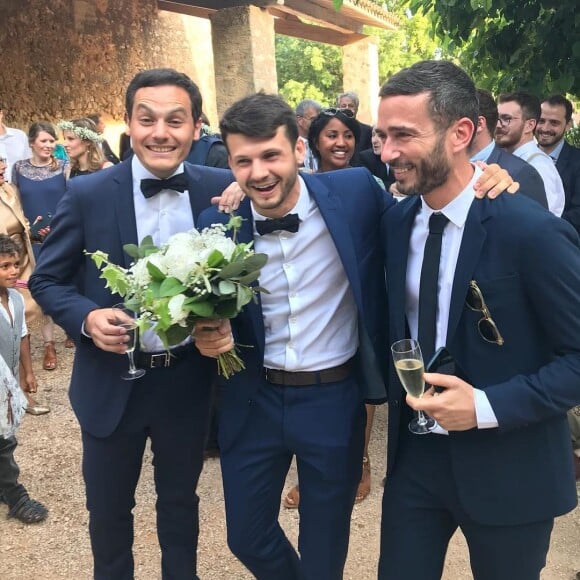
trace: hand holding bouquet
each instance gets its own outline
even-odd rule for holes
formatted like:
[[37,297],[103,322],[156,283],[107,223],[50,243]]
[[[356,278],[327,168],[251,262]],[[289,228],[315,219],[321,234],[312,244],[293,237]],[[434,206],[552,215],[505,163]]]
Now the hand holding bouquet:
[[[234,216],[227,225],[215,224],[199,233],[197,229],[173,235],[160,247],[155,246],[150,236],[145,237],[140,245],[128,245],[123,248],[135,261],[129,269],[110,263],[106,253],[99,251],[89,254],[102,273],[101,277],[106,280],[106,287],[123,297],[125,306],[138,314],[137,322],[141,331],[151,328],[160,338],[166,348],[178,344],[191,334],[195,321],[202,319],[228,319],[236,317],[245,305],[264,289],[252,284],[256,282],[267,259],[267,255],[255,253],[252,248],[253,243],[235,243],[235,234],[241,223],[242,218]],[[226,378],[245,367],[235,348],[218,356],[218,372]],[[226,232],[229,228],[234,230],[234,240],[227,237]]]

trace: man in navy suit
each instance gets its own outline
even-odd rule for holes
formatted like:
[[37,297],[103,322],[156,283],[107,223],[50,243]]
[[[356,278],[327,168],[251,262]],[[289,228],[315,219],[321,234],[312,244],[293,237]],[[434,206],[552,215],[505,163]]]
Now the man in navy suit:
[[135,244],[150,234],[157,245],[173,234],[193,228],[202,210],[233,180],[229,171],[184,164],[201,115],[201,96],[196,85],[185,75],[171,69],[157,69],[138,73],[127,88],[126,105],[128,128],[135,155],[114,168],[72,181],[57,210],[30,285],[35,298],[45,311],[74,338],[77,345],[70,389],[70,400],[81,426],[83,445],[83,468],[90,519],[89,528],[94,559],[94,577],[99,580],[132,580],[134,568],[132,554],[134,493],[139,477],[146,440],[151,441],[157,498],[157,528],[162,557],[162,578],[184,580],[196,578],[196,553],[198,530],[198,500],[195,491],[202,464],[209,410],[210,388],[216,363],[199,355],[190,340],[166,353],[158,339],[150,330],[140,337],[140,350],[136,356],[138,365],[147,370],[144,377],[134,381],[124,381],[119,377],[127,369],[126,336],[116,323],[119,317],[110,307],[121,299],[111,294],[94,263],[83,252],[105,251],[112,262],[129,267],[131,259],[123,251],[124,244]]
[[538,172],[533,166],[498,146],[493,139],[493,134],[498,122],[498,112],[497,105],[491,93],[482,89],[477,90],[479,102],[479,115],[474,137],[469,150],[471,161],[484,161],[488,163],[495,163],[508,171],[515,181],[519,181],[521,194],[533,199],[547,209],[548,204],[543,180]]
[[[270,292],[261,295],[259,304],[250,304],[232,324],[234,336],[240,348],[247,369],[226,382],[220,408],[219,439],[230,548],[257,578],[277,580],[338,580],[342,575],[348,547],[350,517],[361,472],[365,422],[364,400],[384,400],[383,372],[386,323],[384,277],[379,232],[380,216],[394,203],[366,169],[358,168],[311,175],[298,172],[304,152],[292,110],[276,96],[257,94],[235,103],[225,114],[220,124],[235,178],[250,200],[239,208],[246,219],[237,239],[254,242],[256,250],[270,255],[258,282]],[[294,454],[297,461],[300,490],[300,559],[278,524],[281,491]],[[209,357],[231,348],[229,324],[222,323],[219,330],[204,331],[201,322],[195,335],[198,348]],[[211,208],[200,216],[200,227],[222,219]]]
[[[538,578],[545,563],[554,517],[572,510],[577,503],[566,411],[580,401],[580,254],[577,235],[571,226],[521,195],[474,201],[470,183],[479,175],[469,162],[468,149],[479,117],[475,85],[463,71],[448,61],[424,61],[393,75],[380,91],[378,130],[384,139],[382,158],[391,165],[399,189],[414,195],[399,203],[384,219],[390,334],[390,341],[420,336],[426,362],[436,347],[446,346],[455,359],[455,373],[425,373],[425,381],[432,386],[422,398],[406,397],[391,364],[389,385],[388,468],[383,506],[379,579],[430,580],[441,577],[448,542],[459,525],[467,540],[474,577],[484,580],[527,580]],[[425,435],[414,435],[407,429],[412,409],[425,411],[439,423],[439,429]],[[436,301],[423,291],[434,283]],[[541,230],[543,244],[536,243]]]
[[572,103],[562,95],[552,95],[544,100],[541,105],[541,116],[535,132],[539,148],[549,155],[554,161],[563,183],[565,194],[565,205],[562,217],[567,220],[580,232],[580,149],[569,145],[564,138],[565,132],[572,127]]

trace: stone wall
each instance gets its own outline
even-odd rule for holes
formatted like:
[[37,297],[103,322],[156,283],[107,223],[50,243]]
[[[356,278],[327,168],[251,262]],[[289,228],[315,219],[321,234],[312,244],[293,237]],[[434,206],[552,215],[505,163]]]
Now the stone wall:
[[136,72],[148,68],[170,66],[186,73],[197,82],[204,97],[204,110],[214,125],[217,120],[211,34],[211,26],[208,20],[159,11],[155,0],[0,0],[0,51],[2,63],[0,67],[0,103],[5,111],[5,123],[25,130],[32,121],[43,119],[53,121],[74,118],[101,111],[110,125],[120,132],[124,113],[124,94],[127,84]]

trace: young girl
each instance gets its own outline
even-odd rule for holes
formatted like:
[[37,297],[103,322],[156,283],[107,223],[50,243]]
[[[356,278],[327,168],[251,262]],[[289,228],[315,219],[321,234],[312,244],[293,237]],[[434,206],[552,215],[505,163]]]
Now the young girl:
[[[28,334],[24,316],[24,301],[21,295],[15,288],[20,271],[20,247],[8,236],[0,233],[0,355],[18,386],[20,362],[24,371],[26,384],[36,381],[33,374],[29,342],[25,339]],[[18,482],[19,470],[14,458],[14,451],[17,445],[16,439],[12,434],[14,424],[19,418],[18,409],[13,407],[11,399],[18,392],[10,389],[5,376],[4,385],[7,389],[7,396],[0,399],[6,401],[6,405],[0,404],[0,413],[7,414],[2,418],[9,428],[3,431],[7,436],[0,435],[0,500],[8,504],[9,508],[8,516],[18,519],[24,523],[35,523],[44,520],[48,514],[46,507],[30,498],[24,486]]]

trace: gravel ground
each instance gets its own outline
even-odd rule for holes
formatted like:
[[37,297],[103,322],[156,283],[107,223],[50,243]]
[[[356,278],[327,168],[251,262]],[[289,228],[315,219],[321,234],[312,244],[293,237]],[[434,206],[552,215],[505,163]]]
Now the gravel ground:
[[[6,505],[0,505],[0,580],[87,580],[91,578],[92,563],[88,534],[88,518],[84,503],[84,492],[80,469],[81,454],[79,429],[68,400],[67,391],[73,351],[64,349],[62,343],[63,335],[59,332],[57,348],[59,364],[57,371],[41,371],[42,349],[37,337],[33,337],[33,354],[40,388],[38,400],[49,404],[52,410],[48,415],[36,417],[26,415],[20,430],[17,460],[21,468],[21,480],[35,498],[45,503],[50,511],[49,518],[41,524],[28,526],[6,518]],[[253,578],[231,554],[226,545],[220,469],[218,459],[207,460],[198,489],[201,501],[198,573],[203,580],[243,580]],[[373,439],[371,443],[372,491],[368,499],[355,507],[352,520],[350,549],[345,572],[345,580],[369,580],[375,577],[377,563],[382,473],[384,469],[385,439],[385,408],[380,408],[376,413]],[[160,577],[160,561],[155,526],[151,456],[149,452],[145,456],[135,512],[135,545],[136,579],[152,580]],[[556,521],[547,566],[542,576],[543,580],[572,580],[580,567],[580,509],[576,510]],[[452,539],[443,580],[462,580],[470,578],[467,551],[463,537],[459,533]],[[297,511],[281,509],[281,521],[291,540],[296,543],[298,520]],[[288,488],[296,481],[294,468],[287,481]]]

